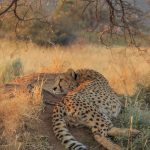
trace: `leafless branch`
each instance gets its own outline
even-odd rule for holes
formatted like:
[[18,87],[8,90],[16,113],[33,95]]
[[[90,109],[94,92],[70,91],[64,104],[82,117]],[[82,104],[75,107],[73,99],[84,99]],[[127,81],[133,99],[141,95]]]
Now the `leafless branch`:
[[1,16],[8,12],[18,0],[12,0],[12,1],[8,7],[1,12],[0,11],[0,16]]

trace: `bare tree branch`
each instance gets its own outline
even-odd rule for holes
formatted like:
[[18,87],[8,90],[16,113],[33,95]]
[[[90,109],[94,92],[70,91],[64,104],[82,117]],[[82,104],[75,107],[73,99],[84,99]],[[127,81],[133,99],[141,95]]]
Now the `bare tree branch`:
[[[102,10],[101,9],[101,5],[105,5],[104,9],[106,9],[103,11],[107,11],[107,18],[108,24],[107,22],[107,27],[104,27],[104,29],[99,31],[100,35],[100,38],[99,36],[101,42],[106,45],[108,40],[104,37],[109,35],[110,39],[112,39],[114,35],[115,36],[124,37],[126,43],[131,44],[138,46],[138,45],[135,40],[135,36],[137,35],[138,31],[136,24],[142,19],[139,17],[141,12],[138,9],[131,5],[131,2],[126,0],[82,0],[83,6],[83,8],[81,13],[82,17],[88,10],[89,9],[93,8],[92,13],[96,13],[90,18],[91,20],[90,24],[94,26],[93,30],[89,30],[98,32],[98,28],[101,24],[101,19],[102,15],[101,14]],[[34,9],[31,5],[32,2],[25,0],[12,0],[8,6],[1,13],[0,11],[0,16],[1,16],[7,13],[12,13],[13,11],[14,16],[20,21],[27,21],[36,20],[50,24],[47,19],[48,15],[44,15],[39,13],[38,11],[38,16],[29,18],[27,14],[31,13]],[[33,5],[36,6],[36,10],[38,10],[37,6],[40,9],[44,9],[43,4],[44,2],[40,0],[36,0],[37,3]],[[63,7],[69,1],[65,0],[62,0],[60,6],[58,6],[60,11]],[[23,7],[24,11],[24,13],[20,13],[20,8]],[[132,16],[136,15],[134,16],[138,15],[136,19],[132,19]],[[75,1],[75,5],[78,5],[77,1]],[[23,1],[24,5],[19,4]],[[96,22],[95,24],[92,22]],[[95,20],[92,19],[94,18]]]
[[4,10],[1,12],[0,11],[0,16],[1,16],[8,12],[18,0],[12,0],[12,1],[8,7]]

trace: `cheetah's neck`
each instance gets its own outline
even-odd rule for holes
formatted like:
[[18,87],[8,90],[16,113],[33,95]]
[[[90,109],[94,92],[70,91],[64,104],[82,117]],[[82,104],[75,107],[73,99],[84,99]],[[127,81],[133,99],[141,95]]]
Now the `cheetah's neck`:
[[103,75],[96,71],[88,69],[80,69],[76,71],[77,75],[77,79],[79,82],[80,83],[81,83],[87,80],[99,80],[107,82],[107,80]]

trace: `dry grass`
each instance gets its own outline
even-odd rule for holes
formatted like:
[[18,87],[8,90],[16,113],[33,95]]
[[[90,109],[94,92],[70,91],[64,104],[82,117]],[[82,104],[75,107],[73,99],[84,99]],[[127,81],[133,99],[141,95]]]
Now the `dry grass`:
[[148,52],[140,52],[136,50],[138,49],[133,48],[115,47],[111,49],[107,49],[103,47],[96,45],[89,45],[83,44],[85,45],[78,44],[67,47],[59,47],[59,46],[48,48],[39,47],[31,43],[26,43],[14,41],[1,40],[0,51],[0,67],[5,66],[7,63],[19,58],[24,66],[24,74],[28,74],[34,72],[62,72],[68,68],[72,68],[76,69],[81,68],[91,68],[96,70],[100,72],[107,78],[114,89],[119,93],[124,94],[128,94],[130,95],[134,93],[136,89],[136,86],[138,83],[143,84],[147,84],[150,80],[150,48],[146,48]]
[[[109,49],[96,45],[88,45],[86,44],[82,45],[78,44],[67,47],[61,47],[57,46],[49,48],[39,47],[31,43],[27,43],[16,41],[0,40],[0,79],[7,64],[12,62],[16,59],[20,59],[23,65],[24,74],[29,74],[35,72],[62,72],[69,68],[79,69],[80,68],[89,68],[94,69],[102,73],[109,81],[111,85],[118,93],[123,94],[132,95],[136,90],[137,84],[141,84],[146,85],[150,84],[150,48],[147,48],[147,52],[140,52],[133,48],[113,47],[115,48]],[[9,135],[15,133],[17,128],[23,124],[23,118],[27,117],[29,118],[36,117],[39,107],[41,103],[41,86],[39,87],[35,87],[34,92],[32,96],[23,89],[18,90],[14,89],[13,93],[15,96],[15,98],[10,99],[8,95],[4,95],[0,97],[0,119],[2,120],[5,129],[3,135]],[[129,119],[132,115],[130,112],[122,117],[122,122],[127,118],[125,122],[122,126],[128,126]],[[146,136],[145,141],[148,140]],[[0,92],[3,93],[2,89]]]
[[0,120],[1,120],[4,127],[4,130],[3,135],[7,137],[11,137],[11,135],[16,134],[16,130],[23,125],[23,118],[31,118],[29,119],[35,118],[39,118],[37,117],[41,102],[42,98],[41,97],[41,86],[35,86],[32,94],[29,94],[25,88],[23,87],[22,87],[18,89],[14,88],[13,90],[6,94],[4,94],[4,90],[0,92],[1,97],[0,102]]

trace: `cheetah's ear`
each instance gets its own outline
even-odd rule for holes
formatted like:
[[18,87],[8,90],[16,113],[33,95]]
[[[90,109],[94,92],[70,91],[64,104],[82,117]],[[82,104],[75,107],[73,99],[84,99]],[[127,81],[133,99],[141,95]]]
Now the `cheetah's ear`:
[[77,78],[77,73],[71,68],[67,70],[67,74],[68,74],[76,80]]

